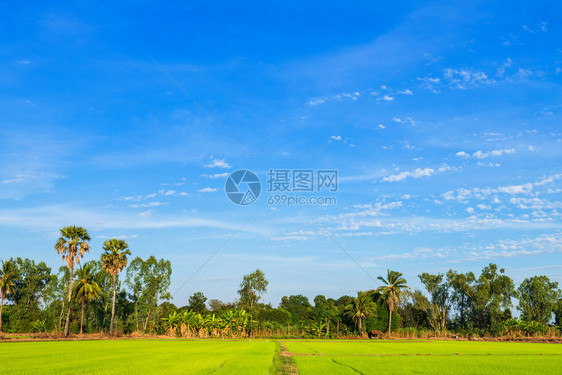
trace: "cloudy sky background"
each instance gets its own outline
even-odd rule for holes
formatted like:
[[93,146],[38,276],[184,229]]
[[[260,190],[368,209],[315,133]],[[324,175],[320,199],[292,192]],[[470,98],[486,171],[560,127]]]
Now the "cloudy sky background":
[[[111,237],[126,238],[134,255],[163,257],[173,261],[172,293],[235,232],[234,236],[174,298],[174,304],[184,305],[189,295],[200,289],[207,297],[233,301],[241,276],[261,267],[271,284],[264,300],[277,305],[282,295],[299,294],[335,297],[378,286],[342,250],[347,251],[373,279],[390,268],[401,271],[414,287],[420,272],[479,271],[491,261],[506,269],[516,282],[540,273],[562,282],[562,129],[560,125],[562,109],[562,8],[553,2],[514,3],[505,1],[464,3],[413,2],[395,6],[358,2],[353,6],[339,4],[305,5],[299,2],[230,4],[226,3],[123,3],[99,6],[82,3],[7,2],[0,5],[0,114],[0,259],[21,256],[45,261],[55,269],[62,265],[53,248],[60,227],[75,224],[89,229],[93,251],[85,259],[99,258],[103,241]],[[241,167],[255,171],[266,187],[268,169],[338,169],[337,206],[270,207],[265,192],[255,204],[245,207],[234,206],[224,195],[225,176]],[[163,72],[162,67],[247,151],[248,155]]]

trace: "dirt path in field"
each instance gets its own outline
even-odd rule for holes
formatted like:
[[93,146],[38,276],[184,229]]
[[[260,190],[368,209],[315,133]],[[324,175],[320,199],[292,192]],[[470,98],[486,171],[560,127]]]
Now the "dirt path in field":
[[299,372],[297,368],[294,360],[292,357],[293,353],[289,352],[287,348],[283,342],[279,342],[280,346],[280,350],[278,354],[276,359],[277,365],[275,368],[274,374],[279,375],[299,375]]

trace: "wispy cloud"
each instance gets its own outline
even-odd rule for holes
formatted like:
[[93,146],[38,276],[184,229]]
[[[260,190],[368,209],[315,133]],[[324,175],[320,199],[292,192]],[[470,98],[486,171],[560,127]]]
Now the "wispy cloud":
[[205,163],[204,167],[209,168],[221,168],[230,169],[231,167],[231,165],[224,159],[214,159],[212,163],[206,164]]
[[487,152],[481,151],[483,150],[478,150],[471,154],[468,153],[464,151],[460,151],[455,154],[456,156],[463,157],[472,157],[478,159],[483,159],[491,157],[498,157],[504,155],[510,154],[514,154],[516,152],[515,149],[511,148],[510,149],[506,149],[492,150]]
[[200,189],[199,188],[198,192],[208,193],[211,192],[215,192],[219,189],[216,188],[207,187]]

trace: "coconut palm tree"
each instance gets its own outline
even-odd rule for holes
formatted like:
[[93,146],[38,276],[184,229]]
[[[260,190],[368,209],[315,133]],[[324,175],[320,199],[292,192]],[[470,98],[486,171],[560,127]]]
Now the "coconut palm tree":
[[363,328],[363,323],[364,319],[372,314],[376,307],[370,296],[369,292],[358,292],[357,297],[353,299],[352,303],[346,306],[344,314],[354,320],[356,327],[361,334]]
[[111,239],[104,242],[103,247],[104,252],[101,256],[102,266],[106,272],[110,274],[113,278],[113,298],[111,318],[109,333],[111,335],[113,334],[113,330],[116,298],[116,285],[118,273],[126,267],[127,263],[127,255],[131,255],[128,245],[124,240],[115,239]]
[[85,304],[85,301],[91,301],[100,297],[102,293],[101,288],[95,279],[96,277],[95,271],[92,264],[86,263],[77,270],[77,280],[74,289],[75,298],[80,299],[81,305],[81,313],[80,334],[83,334],[83,328]]
[[380,298],[387,304],[389,311],[388,331],[388,335],[390,338],[391,330],[391,326],[392,314],[397,303],[401,301],[406,296],[406,292],[408,288],[406,280],[402,277],[402,273],[395,271],[387,270],[387,280],[380,276],[377,278],[385,284],[377,288],[376,292],[380,293]]
[[2,332],[2,312],[3,304],[4,300],[8,294],[14,293],[15,289],[14,281],[18,276],[18,269],[16,264],[12,260],[8,260],[2,262],[0,269],[0,293],[1,297],[0,308],[0,332]]
[[72,289],[74,269],[75,264],[78,264],[80,260],[89,249],[88,241],[90,240],[87,230],[81,227],[73,226],[63,227],[60,231],[61,236],[55,245],[55,248],[58,254],[62,256],[62,260],[67,262],[70,273],[68,293],[68,307],[64,333],[65,337],[69,335],[69,324],[71,305]]

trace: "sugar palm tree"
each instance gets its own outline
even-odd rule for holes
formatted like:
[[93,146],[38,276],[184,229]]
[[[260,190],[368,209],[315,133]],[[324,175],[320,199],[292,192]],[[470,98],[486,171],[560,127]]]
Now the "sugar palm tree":
[[115,239],[111,239],[104,242],[103,247],[104,252],[101,256],[102,265],[105,271],[113,277],[113,298],[111,320],[109,334],[112,335],[113,331],[115,308],[116,298],[116,285],[118,273],[126,267],[127,263],[127,255],[131,255],[128,245],[124,240]]
[[345,315],[353,319],[358,330],[361,333],[363,329],[363,323],[364,319],[372,314],[376,307],[370,296],[368,292],[358,292],[357,298],[354,298],[351,304],[347,305],[345,309]]
[[73,226],[63,227],[60,231],[61,236],[55,245],[55,248],[58,254],[62,256],[62,260],[67,262],[70,273],[68,292],[68,307],[64,333],[65,337],[69,335],[69,325],[71,305],[72,289],[74,271],[74,267],[90,248],[87,242],[90,240],[87,230],[81,227]]
[[14,293],[15,289],[14,281],[18,276],[18,271],[17,266],[12,260],[8,260],[2,262],[0,269],[0,293],[1,297],[0,308],[0,333],[2,330],[2,313],[3,303],[7,295]]
[[380,276],[377,278],[385,284],[377,288],[376,292],[380,293],[380,298],[387,304],[389,311],[388,331],[388,335],[390,338],[391,330],[391,326],[392,314],[397,303],[401,301],[406,296],[406,292],[408,288],[406,280],[402,277],[402,273],[395,271],[387,270],[387,280]]
[[92,264],[86,263],[77,270],[77,280],[74,289],[75,297],[81,301],[81,313],[80,334],[83,334],[83,328],[85,304],[85,301],[91,301],[100,297],[102,293],[101,288],[95,279],[96,277],[95,271]]

